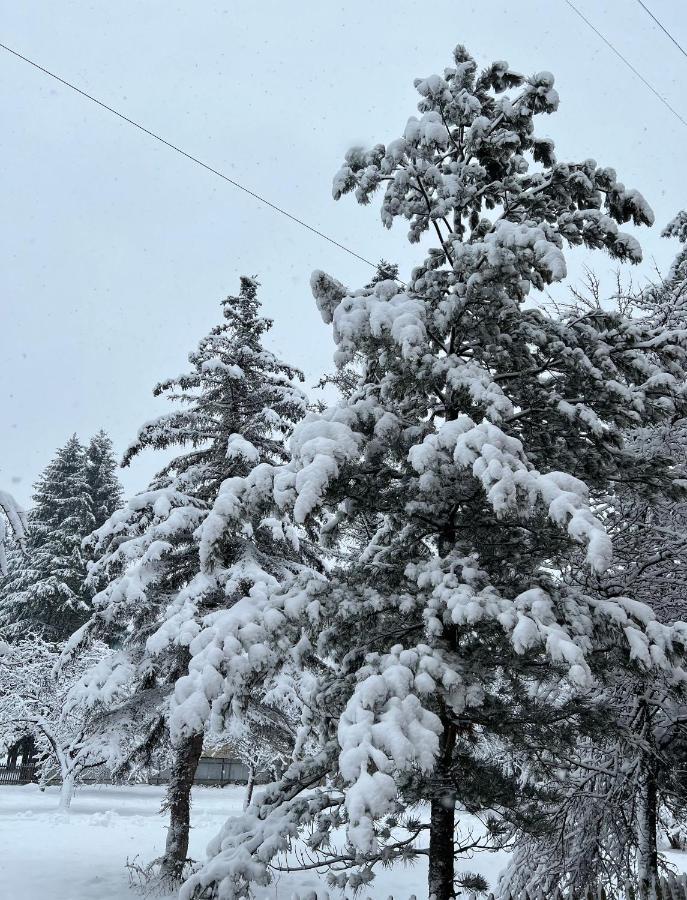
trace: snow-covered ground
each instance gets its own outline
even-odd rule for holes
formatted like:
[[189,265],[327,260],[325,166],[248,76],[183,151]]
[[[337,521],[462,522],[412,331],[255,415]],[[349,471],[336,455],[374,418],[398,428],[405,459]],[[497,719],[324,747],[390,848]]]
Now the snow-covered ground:
[[[130,890],[126,859],[146,863],[162,853],[165,837],[165,818],[159,812],[164,788],[146,785],[117,787],[95,786],[78,788],[69,814],[57,813],[57,789],[49,789],[43,794],[35,786],[0,786],[0,896],[20,900],[135,900],[137,895]],[[243,791],[241,787],[212,788],[196,787],[193,794],[191,857],[202,861],[206,845],[228,816],[241,811]],[[412,867],[381,871],[366,893],[376,900],[407,900],[414,893],[419,900],[426,896],[426,865],[423,861]],[[267,889],[258,889],[255,896],[261,900],[292,900],[294,894],[319,891],[317,899],[327,897],[325,883],[315,872],[283,875]],[[488,854],[465,861],[464,869],[481,872],[492,884],[505,861],[505,854]]]
[[[15,900],[135,900],[138,895],[130,889],[126,860],[145,864],[162,853],[165,837],[165,818],[159,811],[165,788],[153,786],[91,786],[78,789],[69,814],[57,813],[57,788],[49,788],[42,794],[35,785],[0,787],[0,897]],[[242,811],[243,788],[230,786],[222,789],[195,787],[193,795],[192,859],[203,860],[206,846],[228,816]],[[426,897],[426,863],[422,861],[412,867],[381,871],[366,893],[374,900],[407,900],[413,894],[420,900]],[[327,897],[325,881],[314,872],[284,874],[268,888],[255,890],[258,900],[291,900],[296,895],[316,891],[319,900]],[[459,868],[483,874],[492,886],[506,861],[505,853],[478,855],[464,862]],[[680,871],[687,870],[687,854],[668,852],[667,858]],[[340,897],[339,892],[331,892],[333,900]]]

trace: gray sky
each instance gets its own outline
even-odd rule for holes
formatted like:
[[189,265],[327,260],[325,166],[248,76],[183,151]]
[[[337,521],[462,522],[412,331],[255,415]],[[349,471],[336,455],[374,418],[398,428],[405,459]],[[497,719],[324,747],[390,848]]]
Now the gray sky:
[[[650,275],[653,258],[665,270],[676,248],[659,236],[661,226],[687,203],[684,162],[687,131],[561,0],[522,0],[518,3],[453,0],[344,0],[340,2],[212,2],[129,0],[108,3],[83,0],[0,0],[0,39],[372,259],[396,259],[406,273],[422,252],[407,245],[402,225],[387,233],[380,224],[378,208],[331,200],[331,180],[348,146],[395,139],[415,110],[413,79],[450,66],[453,45],[464,42],[482,65],[503,58],[519,71],[553,70],[562,101],[558,114],[539,122],[540,132],[555,138],[559,159],[593,158],[616,168],[625,184],[640,189],[656,211],[657,226],[638,232],[647,258],[634,277]],[[28,504],[32,481],[74,430],[84,439],[104,426],[121,454],[142,423],[166,410],[150,393],[155,381],[184,370],[186,354],[219,317],[218,300],[236,290],[240,273],[260,277],[265,311],[276,320],[271,346],[305,371],[310,385],[332,366],[330,330],[321,323],[307,285],[312,269],[321,267],[355,288],[369,280],[370,269],[8,55],[0,51],[0,177],[3,211],[0,227],[0,483]],[[687,119],[687,61],[633,0],[578,0],[579,7]],[[648,5],[683,45],[687,44],[687,7],[682,0],[650,0]],[[144,487],[161,460],[150,452],[121,475],[128,493]],[[578,278],[585,263],[610,274],[608,258],[575,251],[569,273]]]

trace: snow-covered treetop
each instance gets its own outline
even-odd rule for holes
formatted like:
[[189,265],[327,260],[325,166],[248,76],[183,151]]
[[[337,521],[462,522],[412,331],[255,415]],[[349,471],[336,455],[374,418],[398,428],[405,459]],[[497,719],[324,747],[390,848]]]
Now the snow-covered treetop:
[[116,464],[109,437],[101,430],[85,448],[75,434],[60,448],[34,484],[33,506],[26,518],[26,529],[21,521],[13,528],[25,553],[16,550],[10,559],[9,572],[0,587],[0,626],[14,636],[33,633],[56,639],[66,638],[89,615],[91,592],[86,585],[87,561],[81,545],[84,538],[121,504],[122,489],[115,475]]
[[[527,78],[510,70],[507,63],[499,60],[478,75],[476,62],[462,45],[454,51],[454,65],[442,74],[416,80],[420,117],[410,117],[402,135],[386,145],[378,144],[370,150],[355,148],[347,153],[345,163],[334,179],[334,198],[354,190],[359,203],[368,203],[373,193],[383,184],[382,221],[388,228],[398,216],[410,221],[409,239],[414,243],[431,227],[440,237],[442,255],[458,267],[513,241],[531,245],[530,280],[536,286],[561,278],[566,272],[560,252],[561,242],[606,248],[614,257],[638,262],[642,253],[634,237],[618,231],[617,223],[652,224],[654,215],[642,195],[619,182],[614,169],[600,166],[592,159],[576,162],[558,162],[552,139],[535,135],[535,117],[557,111],[559,100],[552,73],[543,71]],[[535,235],[530,230],[533,222],[541,224]],[[503,92],[516,88],[514,96]]]
[[[139,493],[92,535],[90,543],[101,558],[92,569],[92,579],[106,577],[108,584],[94,602],[106,617],[133,615],[133,620],[150,615],[150,608],[143,598],[156,596],[153,606],[164,605],[197,573],[203,553],[203,542],[222,508],[223,483],[246,476],[258,464],[282,463],[285,454],[283,439],[307,408],[307,397],[291,380],[303,381],[303,374],[263,347],[262,339],[273,323],[260,315],[256,280],[243,276],[239,296],[229,296],[222,304],[224,322],[214,327],[189,356],[191,371],[158,384],[153,392],[183,406],[145,425],[123,459],[125,464],[142,449],[180,447],[184,450],[158,474],[150,490]],[[225,545],[224,551],[235,564],[234,554],[251,542],[248,535],[238,533],[230,551]],[[205,532],[196,530],[208,518]]]
[[662,233],[663,237],[676,237],[682,244],[687,243],[687,211],[682,210],[678,213],[664,229]]
[[197,449],[174,459],[161,474],[160,484],[170,472],[182,477],[177,485],[186,487],[186,480],[199,484],[198,466],[224,472],[228,455],[243,460],[246,467],[255,461],[257,451],[250,445],[258,443],[280,460],[283,453],[279,440],[270,439],[273,434],[289,432],[293,422],[302,415],[307,405],[305,395],[291,382],[303,380],[303,373],[279,359],[262,345],[262,338],[272,325],[272,320],[259,316],[258,282],[242,276],[239,296],[229,296],[222,304],[224,320],[199,342],[197,349],[189,355],[191,370],[155,386],[154,393],[182,405],[183,409],[166,414],[142,427],[136,441],[126,452],[123,463],[127,465],[134,456],[146,447],[163,448],[178,446]]
[[[610,468],[615,476],[641,464],[622,451],[622,431],[648,423],[667,421],[685,409],[684,371],[687,358],[687,328],[668,327],[651,315],[634,319],[601,307],[565,317],[550,316],[545,306],[533,306],[531,292],[566,277],[565,245],[605,248],[614,258],[638,262],[642,253],[635,238],[618,230],[618,223],[651,224],[654,217],[642,195],[618,181],[615,171],[591,161],[558,163],[551,140],[535,136],[535,118],[555,111],[559,102],[551,73],[543,72],[526,79],[498,61],[478,75],[475,62],[463,47],[456,48],[453,68],[417,82],[420,118],[411,118],[401,138],[367,151],[352,149],[334,180],[334,197],[351,192],[364,205],[383,187],[382,222],[389,228],[397,217],[409,220],[411,243],[426,233],[437,242],[403,288],[393,277],[352,292],[323,272],[313,273],[312,288],[324,322],[332,322],[339,366],[366,359],[366,404],[376,395],[384,406],[392,399],[401,422],[419,404],[429,419],[452,419],[462,412],[478,424],[484,418],[518,438],[535,468],[573,471],[593,488],[601,486]],[[514,97],[503,93],[509,88],[518,88]]]
[[667,276],[644,292],[640,300],[640,305],[644,307],[665,330],[677,330],[687,328],[687,211],[682,211],[663,229],[662,236],[669,238],[675,238],[681,243]]
[[58,451],[34,484],[33,507],[29,514],[25,557],[17,560],[17,565],[11,566],[8,581],[4,583],[0,605],[0,624],[15,635],[33,633],[54,639],[64,638],[83,622],[89,613],[90,593],[85,584],[86,562],[81,549],[81,541],[93,529],[94,519],[87,473],[85,448],[74,434]]
[[93,436],[86,449],[86,466],[91,504],[95,528],[100,527],[113,512],[121,506],[123,494],[122,488],[115,473],[116,463],[111,439],[103,429]]

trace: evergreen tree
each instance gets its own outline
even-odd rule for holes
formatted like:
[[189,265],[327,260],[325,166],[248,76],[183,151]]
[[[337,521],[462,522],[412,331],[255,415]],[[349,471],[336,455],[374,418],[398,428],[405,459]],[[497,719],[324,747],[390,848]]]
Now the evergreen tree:
[[121,485],[116,475],[117,465],[113,451],[112,442],[110,438],[104,430],[100,430],[91,440],[86,450],[87,481],[94,524],[94,529],[101,527],[117,508],[121,507],[123,494]]
[[[266,473],[258,487],[248,478],[225,487],[228,508],[272,489],[273,517],[306,525],[321,516],[323,539],[336,540],[340,563],[324,575],[304,572],[273,590],[247,596],[210,621],[192,642],[189,675],[176,686],[174,720],[180,733],[191,731],[198,708],[232,709],[286,659],[307,660],[312,676],[300,745],[309,736],[318,750],[301,756],[241,819],[230,820],[210,848],[212,860],[183,886],[180,897],[249,897],[251,883],[270,881],[270,861],[305,829],[314,865],[330,865],[332,885],[357,889],[370,881],[375,866],[428,855],[430,898],[445,900],[456,895],[455,858],[470,845],[456,832],[455,807],[498,812],[490,834],[497,843],[505,825],[529,833],[548,828],[546,793],[558,791],[556,767],[594,713],[597,686],[609,672],[664,669],[669,673],[687,638],[684,627],[659,625],[643,605],[568,583],[562,575],[574,545],[583,547],[588,568],[599,575],[611,564],[612,545],[592,506],[611,480],[644,482],[647,492],[673,481],[672,469],[661,456],[639,459],[623,443],[625,429],[684,415],[685,336],[613,311],[563,319],[549,316],[530,293],[565,278],[564,244],[603,248],[619,260],[639,261],[640,247],[617,223],[653,221],[645,200],[593,161],[558,163],[551,140],[534,136],[534,120],[559,105],[550,72],[524,79],[499,61],[478,75],[473,58],[459,46],[451,69],[417,82],[421,117],[410,119],[402,137],[385,146],[350,151],[334,183],[335,198],[353,190],[362,204],[383,184],[382,221],[409,220],[411,243],[432,232],[438,243],[403,288],[389,279],[353,292],[322,272],[311,281],[320,314],[333,326],[337,364],[360,366],[358,384],[339,405],[309,416],[293,430],[290,463]],[[415,812],[421,801],[431,806],[428,826]],[[371,520],[375,528],[361,550],[357,539]],[[225,531],[236,534],[241,520],[225,517]],[[347,826],[344,845],[334,843],[338,825]],[[428,831],[427,849],[416,843]]]
[[[123,496],[122,487],[116,474],[117,464],[114,454],[111,440],[105,431],[101,430],[91,439],[86,449],[86,474],[94,531],[101,527],[117,509],[121,508]],[[105,582],[93,573],[88,576],[88,588],[92,596],[105,586]],[[83,549],[87,562],[87,569],[91,569],[95,560],[93,546],[86,538]]]
[[[120,768],[145,755],[166,738],[167,698],[188,664],[188,644],[199,629],[198,618],[232,603],[232,591],[246,590],[253,581],[297,564],[301,551],[279,539],[268,522],[253,531],[247,526],[235,540],[218,546],[209,537],[225,512],[224,487],[264,464],[285,460],[284,438],[306,409],[306,398],[293,381],[304,379],[299,371],[280,360],[262,345],[272,321],[260,315],[256,280],[243,277],[239,296],[229,296],[222,304],[223,319],[189,356],[190,371],[158,385],[154,391],[182,407],[146,424],[125,456],[125,464],[145,447],[182,450],[156,477],[148,490],[137,495],[95,532],[89,543],[98,558],[91,571],[91,581],[107,584],[94,598],[95,613],[86,627],[74,636],[70,652],[78,652],[79,643],[96,637],[120,643],[120,652],[113,658],[111,672],[98,671],[106,695],[113,679],[132,681],[132,700],[107,715],[102,726],[114,733],[134,730],[138,736],[135,753],[120,760]],[[203,743],[204,716],[198,715],[193,732],[177,742],[167,803],[171,818],[165,854],[159,864],[162,878],[178,878],[187,861],[190,790]],[[212,580],[201,574],[205,539],[222,555],[225,578]]]
[[93,521],[87,476],[85,449],[74,435],[57,453],[35,484],[32,507],[28,517],[29,524],[25,555],[17,560],[18,564],[3,581],[0,611],[0,627],[8,637],[35,633],[48,640],[60,640],[68,636],[86,620],[90,613],[90,593],[86,585],[86,561],[80,544],[92,529]]

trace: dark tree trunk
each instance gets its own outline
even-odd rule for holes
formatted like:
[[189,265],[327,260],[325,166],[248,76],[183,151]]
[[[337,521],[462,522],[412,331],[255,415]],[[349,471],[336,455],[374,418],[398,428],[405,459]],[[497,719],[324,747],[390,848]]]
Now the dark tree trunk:
[[35,739],[33,735],[28,735],[23,739],[21,749],[21,765],[29,765],[34,762],[35,750]]
[[451,900],[455,897],[454,888],[454,838],[456,795],[451,779],[450,769],[455,741],[455,729],[449,722],[444,721],[444,730],[434,776],[435,787],[430,806],[430,821],[428,895],[431,900]]
[[431,800],[428,889],[430,900],[451,900],[454,896],[454,833],[455,797],[447,793],[445,796]]
[[638,885],[638,900],[657,900],[659,881],[657,844],[658,816],[658,777],[659,759],[655,742],[652,700],[648,692],[641,697],[639,704],[642,744],[639,766],[635,816],[636,824]]
[[21,742],[17,742],[9,749],[7,757],[7,766],[10,770],[16,768],[20,745]]
[[[451,900],[455,897],[454,884],[454,839],[456,794],[451,775],[451,765],[456,737],[455,729],[442,708],[440,715],[443,727],[439,751],[432,781],[430,809],[428,896],[431,900]],[[438,531],[439,555],[445,558],[456,546],[456,533],[453,522],[449,521]],[[456,630],[448,627],[444,635],[453,649],[456,642]],[[456,419],[456,415],[447,401],[446,420]]]
[[244,800],[244,810],[247,809],[251,802],[255,783],[255,768],[252,764],[248,766],[248,775],[247,779],[246,792]]
[[640,779],[637,808],[637,831],[639,896],[640,900],[656,900],[659,877],[657,843],[658,814],[656,768],[654,758],[647,754],[640,765]]
[[176,879],[181,877],[188,855],[190,823],[190,795],[203,744],[203,734],[198,734],[186,739],[176,750],[171,776],[164,808],[169,809],[170,819],[164,855],[162,859],[160,872],[161,876]]

